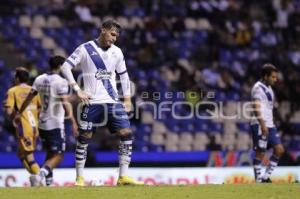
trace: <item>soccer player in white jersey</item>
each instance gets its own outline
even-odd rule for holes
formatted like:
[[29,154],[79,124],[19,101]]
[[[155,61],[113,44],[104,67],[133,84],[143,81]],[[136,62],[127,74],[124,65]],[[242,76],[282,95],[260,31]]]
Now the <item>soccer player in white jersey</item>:
[[[255,152],[255,156],[253,161],[254,173],[256,182],[271,183],[270,177],[275,168],[278,164],[280,158],[284,152],[283,146],[281,142],[280,136],[274,124],[273,117],[273,110],[275,98],[272,88],[277,81],[278,71],[274,65],[270,64],[264,64],[261,71],[261,80],[256,82],[252,89],[251,93],[251,97],[253,102],[254,114],[251,123],[251,127],[253,142],[253,147]],[[273,147],[273,153],[268,164],[266,169],[264,173],[262,173],[262,161],[264,157],[266,151],[268,147]]]
[[[131,110],[131,99],[130,82],[125,63],[123,54],[120,48],[114,45],[119,35],[121,27],[115,20],[106,20],[102,25],[100,34],[98,38],[80,45],[66,60],[61,69],[63,74],[72,86],[77,95],[85,105],[82,107],[79,125],[79,135],[77,140],[76,155],[76,180],[75,185],[80,186],[84,186],[83,170],[85,165],[88,142],[92,136],[92,134],[95,130],[96,124],[99,126],[107,126],[111,133],[118,135],[120,137],[119,152],[119,177],[117,183],[119,185],[129,185],[133,184],[138,185],[143,183],[135,180],[128,176],[127,172],[131,160],[133,136],[128,117],[127,112]],[[74,79],[71,69],[78,66],[81,69],[83,77],[84,88],[82,91]],[[117,92],[116,81],[116,74],[120,75],[120,79],[123,93],[124,103],[120,102]]]
[[58,56],[54,56],[49,59],[50,71],[39,76],[34,81],[31,91],[24,102],[19,112],[23,112],[35,95],[39,94],[41,98],[42,109],[39,118],[39,131],[43,146],[47,152],[45,162],[38,175],[33,178],[36,185],[51,185],[53,181],[53,169],[62,161],[64,152],[66,147],[65,139],[64,124],[65,115],[71,120],[73,133],[76,137],[77,133],[77,124],[72,112],[72,106],[68,101],[69,87],[67,81],[59,75],[61,66],[64,62],[65,58]]

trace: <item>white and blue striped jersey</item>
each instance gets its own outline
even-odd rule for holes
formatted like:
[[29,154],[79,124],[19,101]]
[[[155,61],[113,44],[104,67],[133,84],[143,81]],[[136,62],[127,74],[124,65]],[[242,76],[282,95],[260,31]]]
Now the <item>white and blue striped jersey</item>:
[[[64,67],[66,66],[74,68],[74,67],[78,67],[82,70],[82,75],[77,79],[77,83],[83,80],[84,87],[84,91],[91,97],[90,104],[102,103],[116,103],[120,100],[117,91],[116,74],[120,75],[123,93],[124,96],[130,96],[130,84],[127,72],[124,56],[120,48],[112,44],[107,50],[103,50],[100,46],[97,40],[92,40],[81,45],[68,57],[63,66]],[[122,81],[122,76],[125,77],[126,81]]]
[[[274,93],[271,87],[272,86],[267,86],[260,81],[259,81],[257,82],[256,82],[251,91],[251,96],[252,100],[256,100],[260,101],[260,110],[262,119],[265,121],[266,127],[271,128],[275,126],[273,120],[273,111],[275,99]],[[259,124],[258,119],[257,121],[256,117],[253,117],[251,123],[252,124]]]
[[46,73],[37,77],[34,82],[32,88],[38,92],[41,98],[42,109],[39,116],[39,128],[46,130],[50,130],[59,128],[64,130],[64,123],[65,111],[63,105],[59,96],[68,94],[69,88],[67,80],[63,78],[57,74],[51,73]]

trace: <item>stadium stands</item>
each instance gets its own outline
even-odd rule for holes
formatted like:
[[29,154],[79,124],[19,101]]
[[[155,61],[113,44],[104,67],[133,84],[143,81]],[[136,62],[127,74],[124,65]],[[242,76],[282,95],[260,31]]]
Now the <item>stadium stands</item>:
[[[222,111],[224,115],[234,115],[243,102],[249,100],[250,93],[250,87],[258,77],[257,71],[259,66],[266,61],[274,63],[281,72],[280,84],[276,90],[278,98],[278,122],[285,146],[290,150],[300,150],[300,112],[299,108],[300,84],[300,39],[294,35],[300,35],[298,26],[294,25],[300,16],[300,1],[290,1],[289,6],[293,8],[288,13],[289,18],[287,27],[281,27],[274,25],[278,20],[280,7],[273,6],[277,1],[231,1],[227,0],[213,1],[162,1],[151,4],[136,0],[128,4],[122,1],[104,1],[111,3],[92,6],[88,4],[93,15],[92,22],[95,26],[86,26],[76,18],[68,17],[54,11],[55,6],[43,5],[39,7],[27,4],[15,8],[19,11],[1,16],[0,21],[0,32],[2,37],[12,43],[16,49],[20,50],[26,59],[33,61],[40,72],[44,71],[47,67],[47,60],[50,55],[55,54],[67,56],[81,43],[98,36],[98,26],[108,16],[114,16],[125,29],[121,35],[120,45],[124,51],[129,73],[137,88],[136,101],[151,101],[157,106],[166,101],[177,102],[193,101],[187,97],[187,92],[205,93],[211,90],[215,92],[214,98],[208,101],[215,102],[223,102]],[[193,151],[206,150],[213,140],[215,148],[219,146],[224,150],[251,150],[251,139],[249,133],[249,126],[245,118],[235,119],[200,119],[194,116],[190,119],[177,120],[167,111],[163,112],[158,116],[150,106],[140,106],[141,118],[131,123],[136,136],[135,151]],[[0,132],[0,151],[10,152],[17,150],[13,135],[3,128],[4,116],[1,110],[0,119],[2,124]],[[12,66],[6,66],[4,62],[0,59],[0,99],[4,100],[6,91],[11,84],[12,77],[11,72]],[[190,113],[188,108],[180,103],[174,107],[176,115],[182,117],[186,116]],[[75,141],[70,134],[70,127],[66,126],[69,149],[73,150]],[[182,92],[186,95],[182,99],[175,94],[170,99],[164,95],[165,91]],[[102,10],[106,17],[92,7],[104,6]],[[203,114],[208,107],[201,107],[197,111]],[[201,96],[195,103],[208,100]],[[121,12],[116,8],[116,4],[124,8]],[[173,108],[172,104],[166,104],[166,108]],[[145,97],[144,92],[149,92],[149,97]],[[180,16],[186,17],[182,20]],[[162,95],[157,96],[157,92]]]

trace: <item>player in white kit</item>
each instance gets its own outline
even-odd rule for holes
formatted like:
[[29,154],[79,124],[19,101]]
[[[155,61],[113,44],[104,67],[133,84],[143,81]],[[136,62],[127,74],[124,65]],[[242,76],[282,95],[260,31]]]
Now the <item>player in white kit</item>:
[[[143,183],[135,180],[128,176],[127,171],[131,160],[133,136],[128,117],[127,112],[131,110],[131,99],[130,82],[125,63],[123,54],[120,48],[114,45],[119,35],[121,26],[113,20],[108,20],[102,23],[100,36],[96,39],[85,43],[79,46],[69,57],[63,65],[61,69],[63,74],[72,86],[77,95],[85,105],[82,107],[79,125],[79,135],[77,140],[76,155],[76,181],[75,185],[80,186],[84,186],[83,168],[85,164],[88,142],[91,138],[96,126],[107,126],[111,133],[118,135],[120,137],[119,152],[119,172],[118,185],[143,184]],[[78,66],[81,69],[83,77],[84,88],[82,91],[74,79],[71,69]],[[116,77],[117,73],[120,77],[124,100],[122,104],[117,93]]]
[[20,112],[25,110],[32,98],[39,93],[41,99],[42,109],[39,116],[39,131],[43,146],[47,152],[44,164],[40,171],[39,175],[34,179],[38,185],[51,185],[53,178],[53,169],[62,161],[64,152],[66,147],[65,139],[64,122],[65,117],[71,120],[73,133],[76,137],[77,133],[77,124],[72,112],[72,106],[68,101],[69,87],[67,81],[59,75],[61,66],[64,62],[65,58],[58,56],[54,56],[49,59],[49,63],[51,70],[47,73],[38,76],[33,83],[32,89],[21,107]]
[[[253,162],[254,171],[255,177],[256,182],[270,183],[271,181],[270,177],[275,168],[278,164],[280,158],[284,152],[283,146],[281,142],[280,136],[274,124],[273,117],[273,111],[275,99],[274,93],[271,86],[274,86],[277,80],[278,71],[274,65],[270,64],[264,64],[262,69],[261,76],[261,80],[256,82],[252,89],[251,93],[251,97],[253,102],[254,114],[251,123],[251,129],[253,141],[253,147],[255,152],[255,156]],[[268,147],[273,147],[273,154],[270,158],[270,161],[264,173],[262,173],[262,161],[264,157],[266,151]]]

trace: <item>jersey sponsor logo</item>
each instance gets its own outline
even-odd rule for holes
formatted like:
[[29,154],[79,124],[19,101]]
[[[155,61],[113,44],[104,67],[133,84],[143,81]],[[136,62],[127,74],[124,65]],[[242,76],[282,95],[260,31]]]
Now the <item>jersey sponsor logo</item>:
[[[50,81],[48,79],[44,79],[43,82],[43,84],[50,84]],[[43,85],[42,84],[42,86],[43,86]]]
[[[97,53],[97,55],[96,56],[92,56],[90,55],[94,53],[92,52],[96,52],[95,48],[89,43],[88,43],[84,45],[84,46],[97,69],[99,70],[97,71],[106,71],[107,70],[105,65],[103,61],[101,56]],[[118,96],[116,92],[115,92],[113,87],[110,81],[110,79],[105,79],[101,78],[103,85],[107,92],[114,101],[118,100]],[[99,73],[97,72],[95,76],[97,79],[101,77],[101,73]]]
[[98,69],[96,73],[95,72],[95,77],[97,80],[110,79],[112,74],[112,72],[109,72],[105,70]]
[[26,92],[22,92],[24,93],[19,93],[18,96],[19,98],[24,99],[28,96],[28,93]]
[[97,56],[98,55],[96,51],[92,51],[90,55],[93,56]]
[[39,122],[42,123],[46,123],[47,121],[48,120],[44,120],[40,119]]
[[76,60],[76,56],[75,55],[71,55],[70,58],[73,58],[71,59]]

